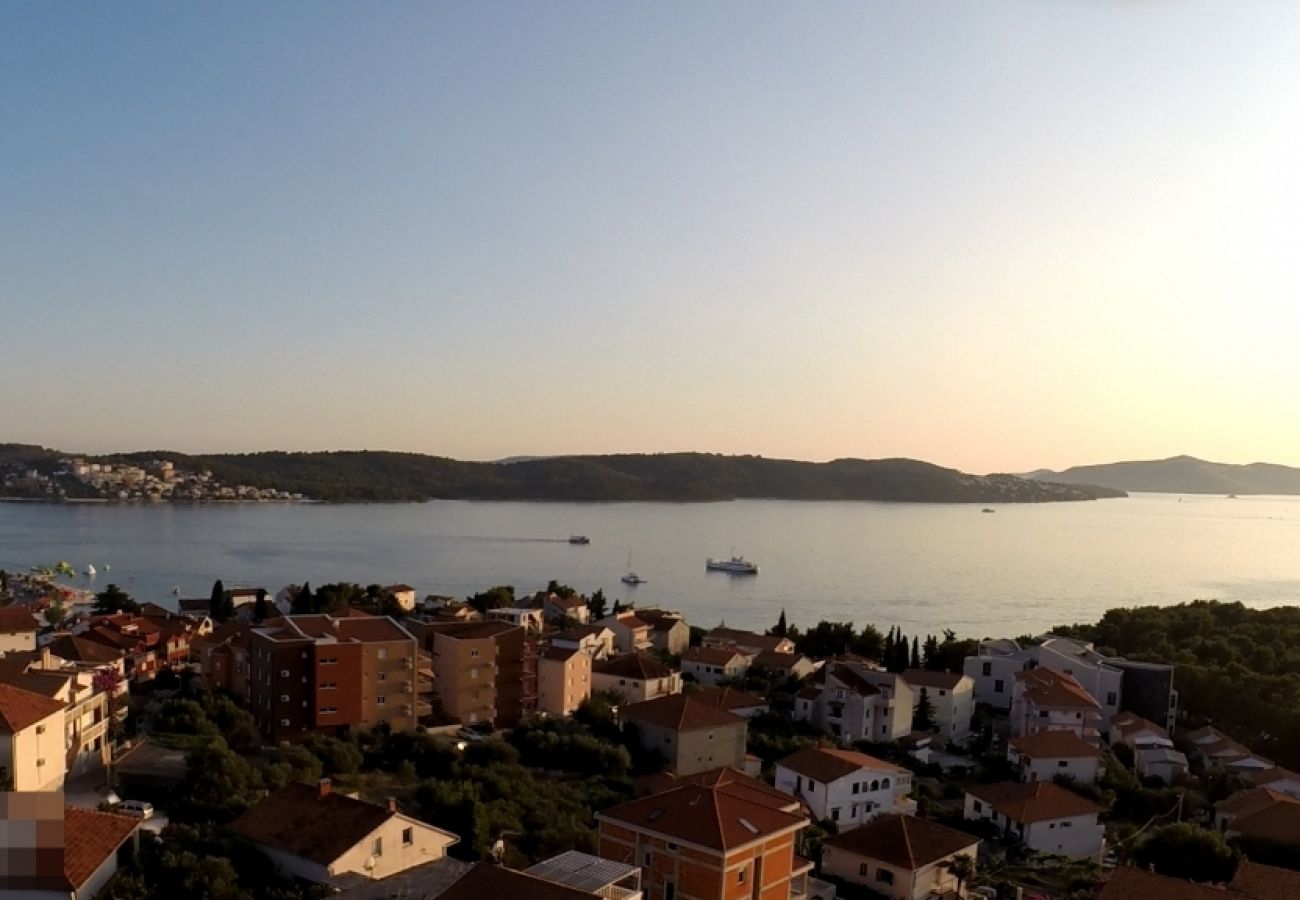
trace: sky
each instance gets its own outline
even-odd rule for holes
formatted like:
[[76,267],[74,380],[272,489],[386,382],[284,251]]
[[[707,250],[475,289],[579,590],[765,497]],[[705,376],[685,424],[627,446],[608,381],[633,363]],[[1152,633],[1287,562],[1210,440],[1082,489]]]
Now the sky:
[[473,459],[539,454],[697,450],[809,459],[908,456],[981,473],[1190,454],[1221,461],[1300,463],[1300,4],[1280,0],[1067,0],[983,3],[584,2],[55,4],[17,1],[0,5],[0,438],[92,453],[120,450],[400,449]]

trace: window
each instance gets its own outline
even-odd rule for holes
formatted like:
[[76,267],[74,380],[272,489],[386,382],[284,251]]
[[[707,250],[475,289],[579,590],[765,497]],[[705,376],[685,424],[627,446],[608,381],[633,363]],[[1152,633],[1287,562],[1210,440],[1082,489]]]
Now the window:
[[663,894],[664,900],[675,900],[676,896],[674,883],[670,881],[665,881],[664,890]]
[[479,658],[480,652],[478,648],[471,648],[470,653],[470,658],[475,659]]
[[861,785],[860,783],[853,783],[851,793],[855,795],[859,793]]
[[887,777],[881,780],[881,789],[890,789],[890,781]]
[[746,882],[747,874],[747,870],[745,867],[741,867],[737,872],[737,884],[743,884]]
[[880,783],[878,779],[871,782],[870,790],[875,791],[880,789]]
[[647,867],[651,865],[651,854],[648,849],[643,851],[642,858],[642,866]]
[[1058,760],[1058,768],[1067,768],[1069,764],[1067,760]]
[[991,662],[984,662],[982,665],[982,676],[991,676]]
[[470,672],[470,676],[472,680],[476,680],[478,677],[478,668],[471,668]]
[[1113,706],[1117,705],[1117,694],[1114,692],[1107,692],[1106,706]]
[[815,790],[817,785],[815,781],[810,777],[808,781],[808,786],[809,790]]
[[868,864],[864,862],[859,864],[859,876],[865,877],[869,874],[868,869]]
[[39,723],[36,727],[36,734],[40,735],[45,733],[45,725]]
[[375,837],[372,847],[372,855],[377,856],[381,856],[383,853],[383,848],[382,837]]
[[973,802],[973,811],[978,814],[982,812],[982,804],[978,799]]
[[995,693],[1004,693],[1004,684],[1003,680],[999,679],[994,681],[994,689]]
[[387,659],[387,648],[381,647],[377,649],[377,657],[379,660],[383,660]]
[[1064,821],[1060,823],[1062,828],[1067,828],[1072,827],[1072,823],[1068,821]]
[[290,696],[286,694],[283,694],[279,696],[281,702],[289,702]]
[[376,699],[377,705],[386,705],[386,696],[382,695],[378,695]]
[[378,681],[386,681],[386,672],[377,672],[376,679]]
[[290,720],[286,718],[280,720],[280,724],[282,727],[286,727],[290,725]]
[[413,827],[408,827],[402,830],[402,846],[408,847],[414,844]]
[[287,669],[282,669],[280,672],[280,676],[285,678],[290,677],[290,671]]
[[878,868],[876,877],[876,881],[883,884],[892,885],[894,881],[894,876],[891,871],[883,868]]
[[831,813],[831,818],[833,822],[838,822],[840,819],[840,808],[832,808]]
[[946,691],[943,689],[939,689],[938,694],[938,696],[942,697],[946,696]]
[[1039,717],[1044,719],[1049,717],[1049,713],[1046,709],[1039,712]]
[[668,850],[672,851],[676,851],[679,849],[677,844],[673,842],[667,842],[666,845]]
[[37,767],[44,767],[46,761],[42,758],[38,758],[36,762]]
[[796,793],[802,789],[802,777],[796,774],[795,785]]
[[330,665],[337,664],[337,658],[322,658],[318,661],[320,665]]
[[709,732],[707,735],[707,740],[711,742],[713,741],[715,736],[713,732]]

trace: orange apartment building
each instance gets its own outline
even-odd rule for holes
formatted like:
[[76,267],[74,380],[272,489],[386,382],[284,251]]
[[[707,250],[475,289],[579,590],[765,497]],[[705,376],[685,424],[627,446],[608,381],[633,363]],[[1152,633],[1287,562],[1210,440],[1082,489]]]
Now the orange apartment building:
[[590,697],[592,689],[592,660],[588,654],[576,648],[568,647],[550,647],[538,657],[538,709],[550,715],[565,716],[572,714],[583,701]]
[[523,717],[537,708],[538,678],[537,642],[528,637],[523,627],[500,620],[464,622],[431,619],[422,621],[408,621],[408,629],[417,637],[420,647],[430,654],[433,674],[432,701],[442,714],[467,724],[489,722],[502,727],[515,727]]
[[809,875],[814,865],[796,854],[800,834],[810,821],[796,810],[793,800],[770,789],[757,790],[742,776],[677,782],[668,789],[597,813],[600,857],[640,867],[646,900],[801,900],[809,895]]
[[298,615],[278,618],[266,627],[253,628],[249,635],[249,705],[262,733],[274,741],[296,739],[311,731],[335,731],[345,726],[372,727],[384,722],[397,731],[413,729],[419,717],[432,711],[419,686],[431,674],[413,636],[388,616],[358,616]]

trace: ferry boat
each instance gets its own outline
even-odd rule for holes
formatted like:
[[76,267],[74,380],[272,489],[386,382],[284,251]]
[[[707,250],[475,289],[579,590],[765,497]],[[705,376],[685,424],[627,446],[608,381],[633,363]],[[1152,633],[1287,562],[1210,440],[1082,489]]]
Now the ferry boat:
[[729,559],[724,560],[711,558],[706,561],[706,569],[712,571],[719,571],[734,574],[757,574],[759,570],[757,564],[747,560],[740,556],[733,556]]
[[590,539],[584,535],[571,535],[568,540],[569,544],[582,545],[587,545],[590,543]]

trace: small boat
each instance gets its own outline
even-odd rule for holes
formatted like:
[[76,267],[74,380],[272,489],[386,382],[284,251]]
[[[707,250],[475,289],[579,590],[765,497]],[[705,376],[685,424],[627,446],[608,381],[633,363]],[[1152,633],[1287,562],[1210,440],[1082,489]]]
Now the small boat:
[[996,513],[996,510],[991,508],[983,508],[981,512],[987,514]]
[[732,574],[757,574],[759,570],[757,564],[747,560],[740,556],[734,556],[726,560],[710,558],[706,560],[706,570],[726,572]]
[[631,551],[629,551],[628,557],[627,570],[626,574],[619,579],[625,584],[632,585],[637,585],[645,583],[645,579],[643,579],[633,571],[631,567],[632,559]]
[[590,543],[590,539],[584,535],[571,535],[568,540],[569,544],[582,545],[587,545]]
[[174,586],[171,592],[173,596],[179,596],[181,592],[179,586]]
[[90,577],[94,577],[97,573],[97,572],[93,564],[88,564],[85,571],[86,576]]

